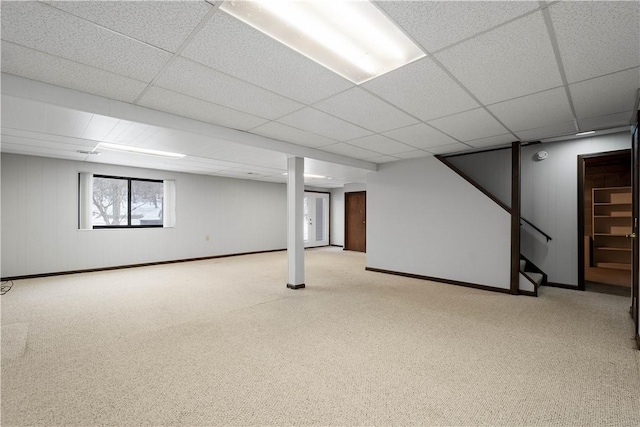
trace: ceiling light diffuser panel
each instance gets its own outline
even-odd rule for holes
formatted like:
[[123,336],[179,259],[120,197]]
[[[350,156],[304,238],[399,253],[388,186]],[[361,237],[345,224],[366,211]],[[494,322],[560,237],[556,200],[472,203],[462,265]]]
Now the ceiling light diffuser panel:
[[258,0],[254,1],[224,1],[220,9],[322,65],[356,84],[360,84],[386,73],[425,56],[424,52],[374,5],[367,1],[339,0]]
[[180,159],[186,156],[183,154],[163,151],[151,149],[142,148],[138,147],[101,142],[97,145],[96,149],[100,149],[104,150],[122,152],[154,156],[171,158],[176,159]]

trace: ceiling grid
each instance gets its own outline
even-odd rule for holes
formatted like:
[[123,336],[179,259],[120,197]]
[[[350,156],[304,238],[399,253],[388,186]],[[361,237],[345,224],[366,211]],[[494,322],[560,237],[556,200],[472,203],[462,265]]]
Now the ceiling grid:
[[[368,165],[424,156],[487,148],[518,140],[525,142],[571,135],[579,130],[627,128],[640,82],[640,5],[637,1],[563,2],[526,1],[516,2],[375,2],[376,7],[425,52],[426,56],[358,86],[219,10],[221,2],[206,1],[142,2],[2,2],[2,61],[3,83],[2,152],[116,163],[222,175],[285,182],[286,157],[294,152],[343,163],[331,173],[331,167],[308,161],[333,179],[312,185],[332,187],[366,179]],[[184,162],[81,155],[76,150],[92,150],[99,138],[113,139],[119,143],[186,153]],[[34,94],[42,83],[74,91],[119,102],[124,112],[116,120],[102,107],[90,112],[83,104],[51,106]],[[8,86],[33,87],[31,95],[16,92]],[[138,135],[126,130],[138,127],[145,130]],[[78,126],[86,126],[86,134],[78,135]],[[104,103],[98,98],[91,100],[97,106]],[[363,170],[347,165],[367,165]]]

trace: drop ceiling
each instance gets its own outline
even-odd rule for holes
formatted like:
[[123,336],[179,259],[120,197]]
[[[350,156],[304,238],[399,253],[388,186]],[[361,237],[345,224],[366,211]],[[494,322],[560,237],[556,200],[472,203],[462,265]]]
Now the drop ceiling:
[[[219,1],[60,2],[2,1],[2,152],[144,167],[285,183],[286,156],[305,156],[307,172],[333,178],[309,181],[309,185],[335,188],[350,182],[365,182],[367,173],[384,162],[498,146],[513,141],[532,141],[574,134],[580,131],[629,126],[640,81],[640,2],[482,2],[382,1],[375,4],[422,48],[426,57],[358,86],[219,10]],[[99,156],[77,153],[91,150],[102,141],[183,153],[187,157],[177,160],[105,152]]]

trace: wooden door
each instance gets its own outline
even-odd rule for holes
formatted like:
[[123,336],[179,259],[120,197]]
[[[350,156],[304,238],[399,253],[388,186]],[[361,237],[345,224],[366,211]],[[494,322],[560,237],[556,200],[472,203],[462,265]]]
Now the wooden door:
[[639,232],[640,200],[640,158],[639,133],[640,111],[638,111],[638,115],[632,137],[632,151],[632,214],[633,224],[632,233],[628,236],[632,238],[632,301],[631,312],[635,325],[635,339],[640,350],[640,332],[639,325],[640,319],[639,302],[640,282],[639,284],[640,254]]
[[366,252],[366,192],[352,192],[350,193],[345,193],[345,241],[344,249],[363,252]]

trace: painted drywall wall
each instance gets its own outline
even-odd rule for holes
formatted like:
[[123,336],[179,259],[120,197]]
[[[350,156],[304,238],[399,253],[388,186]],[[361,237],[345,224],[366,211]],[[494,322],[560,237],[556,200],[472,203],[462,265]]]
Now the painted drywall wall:
[[367,188],[367,252],[366,263],[368,267],[478,284],[507,289],[510,284],[510,214],[434,157],[428,157],[380,165],[378,172],[368,175]]
[[[76,270],[246,252],[286,248],[286,186],[281,184],[115,166],[102,164],[7,154],[3,154],[1,159],[2,245],[2,277]],[[155,179],[173,179],[176,183],[176,228],[167,228],[91,230],[78,230],[78,172],[84,172]]]
[[330,241],[330,245],[344,246],[344,235],[345,227],[344,223],[345,219],[345,207],[344,202],[345,198],[344,194],[350,192],[355,192],[366,191],[367,185],[364,183],[349,183],[340,188],[330,189],[331,197],[330,230],[331,228]]
[[344,246],[344,195],[345,191],[343,186],[342,188],[337,188],[331,189],[330,230],[330,245]]
[[[521,203],[522,215],[551,236],[553,240],[549,242],[542,236],[525,225],[522,227],[521,252],[535,264],[548,274],[548,281],[574,286],[578,286],[577,205],[577,156],[587,154],[631,148],[631,137],[628,131],[614,134],[523,147],[521,153]],[[534,159],[535,153],[542,150],[549,152],[548,159],[539,162]]]
[[483,187],[507,206],[511,206],[511,149],[489,151],[455,156],[446,159],[452,163]]

